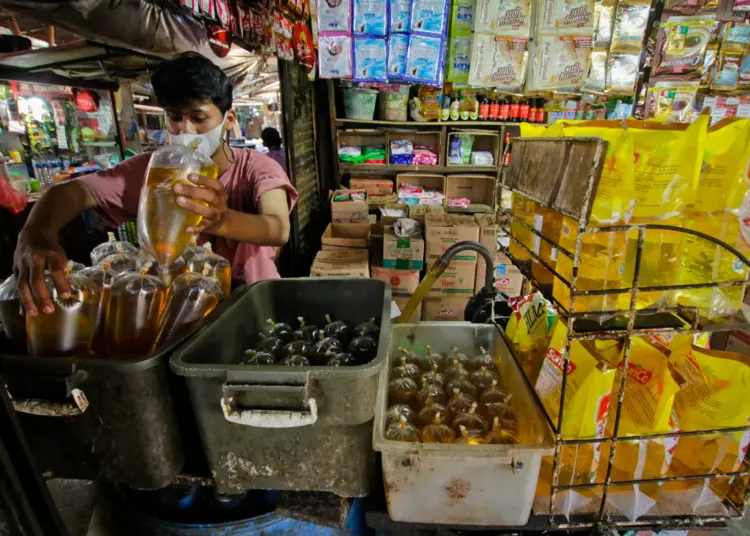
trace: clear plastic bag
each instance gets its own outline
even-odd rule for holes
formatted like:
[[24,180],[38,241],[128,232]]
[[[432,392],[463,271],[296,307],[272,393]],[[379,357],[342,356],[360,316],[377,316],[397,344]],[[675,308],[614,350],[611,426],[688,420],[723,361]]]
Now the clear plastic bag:
[[108,241],[94,247],[90,254],[92,266],[95,266],[107,257],[116,253],[126,253],[132,255],[136,255],[138,251],[135,245],[128,242],[116,240],[115,234],[112,232],[108,232]]
[[110,289],[116,275],[123,272],[115,270],[108,260],[111,256],[104,260],[99,265],[85,268],[78,273],[89,278],[97,290],[99,298],[97,307],[96,324],[92,345],[92,349],[95,354],[103,354],[105,346],[104,336],[106,311],[109,303]]
[[109,290],[110,295],[105,320],[105,348],[109,357],[135,358],[142,357],[151,352],[158,332],[159,319],[164,309],[167,287],[159,278],[148,273],[151,265],[147,263],[141,267],[140,272],[124,273],[116,277]]
[[146,174],[145,182],[141,191],[138,214],[138,233],[141,246],[154,257],[159,265],[169,266],[173,264],[190,243],[193,235],[186,231],[186,227],[199,225],[202,217],[177,205],[173,187],[177,184],[193,185],[188,179],[188,175],[195,174],[218,179],[218,169],[211,159],[196,150],[180,145],[170,145],[153,152]]
[[201,274],[189,272],[178,276],[170,286],[166,308],[159,327],[159,333],[156,343],[157,348],[162,347],[175,340],[187,330],[205,317],[214,309],[221,299],[223,294],[219,282],[214,278],[209,276],[211,266],[205,266]]
[[113,274],[117,274],[132,271],[136,271],[138,268],[138,257],[132,253],[126,252],[118,252],[104,258],[101,262],[93,266],[98,266],[106,262],[110,267]]
[[190,245],[187,246],[181,256],[185,263],[189,264],[192,259],[197,255],[205,254],[205,250],[203,246],[197,246],[197,240],[196,235],[192,235],[190,242]]
[[187,264],[188,271],[193,272],[202,272],[207,263],[210,268],[209,275],[215,278],[220,283],[224,297],[228,297],[231,293],[231,265],[227,259],[217,254],[213,253],[210,242],[203,245],[204,250],[203,253],[194,255]]
[[89,354],[94,334],[99,298],[96,288],[89,278],[79,272],[73,273],[69,262],[64,271],[72,294],[67,300],[60,297],[49,273],[45,273],[45,282],[49,290],[51,299],[54,304],[54,312],[50,314],[39,314],[35,316],[26,315],[26,328],[29,354],[40,356],[57,356],[62,357],[85,356]]
[[158,277],[168,288],[178,276],[187,272],[187,267],[185,262],[181,257],[176,259],[171,265],[165,266],[159,265],[156,261],[154,257],[147,253],[142,251],[139,254],[136,264],[137,270],[141,270],[144,265],[149,264],[148,274]]
[[0,284],[0,318],[5,334],[14,348],[22,349],[25,344],[26,334],[25,320],[23,315],[18,288],[16,275],[12,275]]

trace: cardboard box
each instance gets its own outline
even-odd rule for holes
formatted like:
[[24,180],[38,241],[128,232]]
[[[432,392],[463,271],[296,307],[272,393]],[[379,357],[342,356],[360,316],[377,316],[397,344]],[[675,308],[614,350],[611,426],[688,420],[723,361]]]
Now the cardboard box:
[[[496,252],[495,257],[495,269],[494,284],[495,288],[510,297],[521,296],[522,288],[524,278],[520,271],[510,260],[507,256],[500,252]],[[474,290],[476,294],[485,285],[486,263],[481,259],[477,262],[476,271],[475,286]]]
[[[406,297],[394,296],[391,301],[395,302],[400,311],[402,311],[406,305],[410,297]],[[422,305],[421,303],[414,312],[408,322],[413,323],[418,323],[422,317]]]
[[323,250],[345,248],[366,248],[369,246],[371,231],[370,223],[351,223],[347,224],[337,223],[330,223],[326,229],[321,239]]
[[355,177],[351,177],[349,184],[351,189],[356,190],[363,190],[367,191],[368,196],[379,196],[392,194],[394,191],[394,185],[392,179],[385,177],[369,178]]
[[433,297],[443,295],[464,295],[470,297],[474,294],[476,271],[476,262],[462,261],[452,262],[439,278],[435,282],[429,291],[428,295]]
[[368,205],[366,199],[362,201],[333,201],[337,196],[353,192],[366,194],[365,190],[336,190],[331,199],[331,211],[333,223],[360,223],[368,221]]
[[440,206],[424,205],[412,205],[408,207],[408,217],[424,224],[426,214],[431,214],[440,215],[445,213],[444,207]]
[[[425,216],[426,232],[426,257],[430,264],[455,243],[466,240],[479,241],[479,227],[472,216],[448,215],[433,215],[429,214]],[[454,257],[452,262],[463,261],[476,262],[477,253],[473,251],[463,251]]]
[[417,236],[406,238],[399,237],[394,233],[392,228],[385,228],[383,238],[383,266],[386,268],[394,268],[406,270],[421,270],[424,265],[425,242],[421,236]]
[[312,264],[310,272],[311,277],[322,277],[333,276],[340,277],[344,276],[355,277],[363,277],[370,278],[369,267],[368,250],[364,249],[352,249],[338,248],[336,249],[322,250],[318,252]]
[[380,218],[380,222],[384,227],[391,226],[399,219],[408,217],[408,205],[397,203],[388,203],[382,208],[393,210],[400,211],[399,214],[403,214],[398,216],[392,216],[381,213]]
[[[391,285],[391,293],[392,299],[396,304],[401,312],[411,296],[418,286],[420,281],[420,270],[404,270],[384,268],[376,265],[373,263],[371,267],[372,278],[379,280]],[[409,322],[418,322],[421,317],[421,311],[422,307],[420,303]]]
[[460,296],[443,295],[439,297],[428,297],[424,299],[422,319],[425,321],[435,320],[450,321],[464,321],[464,309],[472,297]]
[[474,216],[476,222],[480,229],[479,238],[479,242],[489,249],[490,252],[495,252],[497,249],[497,235],[496,216],[492,214],[483,214]]

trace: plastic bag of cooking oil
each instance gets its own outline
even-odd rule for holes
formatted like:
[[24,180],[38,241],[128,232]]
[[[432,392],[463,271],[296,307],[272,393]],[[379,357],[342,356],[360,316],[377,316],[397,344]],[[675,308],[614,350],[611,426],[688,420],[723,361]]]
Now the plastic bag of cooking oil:
[[178,275],[182,274],[188,271],[186,264],[182,257],[178,257],[171,265],[165,266],[159,265],[151,255],[145,252],[141,251],[136,262],[136,268],[140,271],[144,266],[149,265],[147,273],[157,277],[163,281],[168,288]]
[[0,284],[0,322],[7,338],[13,351],[23,351],[25,348],[26,337],[25,320],[23,315],[16,275],[12,275]]
[[[750,213],[750,202],[745,174],[750,162],[750,119],[724,119],[709,130],[706,140],[706,148],[695,203],[684,213],[683,224],[686,228],[704,233],[738,249],[745,257],[750,254],[750,233],[745,222]],[[733,254],[724,248],[706,239],[685,233],[678,275],[678,284],[696,284],[747,279],[747,267]],[[697,307],[700,314],[709,318],[732,315],[740,308],[745,289],[745,286],[676,290],[677,301],[680,306]]]
[[137,255],[137,248],[132,244],[126,241],[117,241],[113,232],[108,232],[108,241],[94,247],[90,254],[92,266],[94,266],[98,264],[105,258],[116,253],[127,253],[133,255]]
[[[532,250],[533,244],[534,233],[529,229],[514,219],[512,219],[510,229],[511,236],[516,238],[510,240],[509,253],[518,261],[527,261],[531,259],[530,253],[515,241],[517,240],[529,250]],[[534,208],[535,202],[513,191],[512,199],[511,215],[533,228],[534,224]]]
[[129,272],[117,275],[109,290],[109,301],[105,318],[105,349],[109,357],[128,359],[144,357],[150,353],[157,336],[159,323],[166,299],[167,285],[159,278],[148,273],[152,265],[145,263],[138,272]]
[[194,256],[187,265],[188,271],[192,272],[201,273],[207,264],[210,268],[209,275],[214,278],[220,283],[224,297],[228,297],[231,292],[231,267],[229,261],[225,258],[217,254],[213,253],[211,243],[206,242],[203,247],[204,249],[203,253]]
[[107,257],[99,264],[95,266],[85,268],[79,272],[89,278],[97,290],[99,298],[98,302],[94,336],[92,343],[92,349],[95,354],[104,354],[105,340],[104,341],[105,319],[110,293],[110,288],[117,274],[125,272],[129,270],[122,270],[122,265],[115,269],[108,259],[117,255]]
[[186,231],[187,227],[199,225],[202,217],[177,205],[173,187],[177,184],[193,185],[187,178],[192,174],[206,176],[214,179],[218,179],[218,169],[211,159],[197,150],[179,145],[171,145],[157,150],[152,154],[140,196],[138,215],[138,234],[141,247],[153,256],[159,265],[166,266],[172,265],[190,243],[192,235]]
[[194,234],[190,239],[190,244],[186,247],[181,256],[187,265],[195,255],[203,254],[205,251],[203,246],[197,246],[197,238]]
[[520,124],[520,135],[522,138],[529,137],[542,137],[547,125],[540,125],[524,122]]
[[[709,430],[747,425],[750,418],[750,399],[747,395],[747,386],[750,381],[750,358],[737,353],[709,350],[692,344],[692,335],[677,335],[672,338],[670,360],[678,374],[683,378],[684,386],[675,398],[674,409],[679,430],[688,431]],[[700,475],[738,471],[750,445],[750,432],[743,431],[692,436],[680,436],[670,466],[670,476]],[[664,493],[670,500],[688,503],[696,511],[722,501],[730,489],[730,482],[724,478],[715,481],[691,480],[664,483]]]
[[[676,431],[676,424],[672,416],[673,403],[680,386],[668,361],[669,348],[655,337],[632,338],[628,364],[624,398],[617,437],[637,436],[667,433]],[[612,482],[659,478],[666,476],[676,439],[671,437],[618,443],[611,474]],[[635,520],[650,511],[658,499],[661,488],[659,484],[645,484],[610,486],[607,501],[631,520]],[[622,374],[622,353],[611,364],[617,367],[611,400],[616,401],[619,396]],[[608,418],[606,430],[608,436],[614,435],[615,407],[613,406]],[[606,476],[607,464],[599,466],[599,480],[603,481]],[[608,459],[610,446],[606,444],[602,449],[602,459]]]
[[[604,434],[615,369],[601,354],[595,343],[573,340],[571,344],[563,409],[564,413],[561,434],[564,439],[603,438]],[[558,422],[562,392],[563,371],[567,338],[567,328],[559,318],[555,324],[549,346],[535,388],[548,414],[554,423]],[[558,485],[587,484],[594,481],[600,457],[601,445],[596,444],[568,445],[559,447],[558,460],[559,466]],[[568,516],[589,503],[593,494],[583,490],[571,490],[562,493],[555,506],[561,514]],[[544,456],[537,491],[538,496],[549,492],[549,477],[552,473],[552,456]],[[601,348],[611,356],[617,349],[609,342]]]
[[104,258],[99,264],[107,262],[114,273],[122,273],[128,271],[133,271],[137,270],[138,259],[137,255],[124,251],[118,243],[117,247],[119,251]]
[[[540,232],[555,243],[559,245],[563,214],[556,211],[545,207],[539,203],[534,203],[534,229]],[[555,270],[558,256],[558,248],[534,234],[532,251],[551,268]],[[532,277],[541,285],[552,285],[555,277],[553,273],[538,260],[532,258]]]
[[201,273],[188,272],[177,277],[170,288],[166,308],[159,326],[159,331],[155,347],[162,348],[176,340],[190,328],[201,320],[213,310],[224,295],[220,284],[211,274],[211,266],[206,264]]
[[65,274],[72,294],[67,300],[60,297],[50,275],[45,273],[45,281],[54,305],[54,312],[50,314],[26,315],[26,326],[28,350],[32,355],[45,356],[88,356],[95,329],[99,298],[96,287],[89,278],[79,272],[73,273],[69,262],[65,269]]
[[532,383],[536,383],[537,378],[549,345],[550,337],[557,318],[557,312],[550,302],[544,298],[540,291],[522,297],[508,298],[508,304],[513,311],[506,328],[506,334],[520,361],[525,372]]

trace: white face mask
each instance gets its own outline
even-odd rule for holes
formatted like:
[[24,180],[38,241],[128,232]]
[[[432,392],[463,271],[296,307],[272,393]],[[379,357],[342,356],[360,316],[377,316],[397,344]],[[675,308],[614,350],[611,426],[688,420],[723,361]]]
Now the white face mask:
[[172,143],[186,146],[194,150],[198,150],[203,154],[210,157],[218,150],[221,144],[221,138],[223,133],[223,129],[227,114],[225,113],[222,122],[216,127],[207,133],[199,134],[185,134],[171,135]]

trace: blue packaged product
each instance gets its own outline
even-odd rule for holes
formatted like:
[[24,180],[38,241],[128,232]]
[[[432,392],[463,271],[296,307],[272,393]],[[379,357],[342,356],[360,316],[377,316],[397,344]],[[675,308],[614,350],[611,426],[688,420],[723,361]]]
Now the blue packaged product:
[[406,61],[408,48],[409,36],[405,34],[391,34],[388,39],[388,80],[399,80],[404,77],[406,66]]
[[362,34],[382,36],[387,36],[387,0],[353,0],[353,28],[355,34]]
[[414,82],[421,82],[426,84],[437,85],[442,81],[442,76],[444,52],[444,43],[442,38],[417,35],[410,35],[407,54],[405,79]]
[[410,27],[411,4],[411,0],[388,0],[389,4],[389,33],[404,33],[409,31]]
[[409,31],[437,36],[445,36],[447,32],[447,23],[450,4],[449,0],[413,0],[411,12],[411,27]]
[[368,36],[354,36],[354,81],[362,81],[387,82],[387,50],[385,38]]

